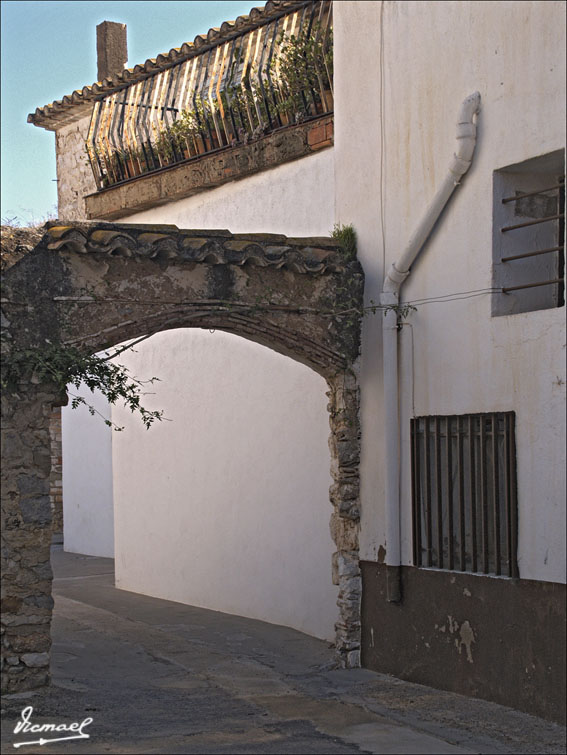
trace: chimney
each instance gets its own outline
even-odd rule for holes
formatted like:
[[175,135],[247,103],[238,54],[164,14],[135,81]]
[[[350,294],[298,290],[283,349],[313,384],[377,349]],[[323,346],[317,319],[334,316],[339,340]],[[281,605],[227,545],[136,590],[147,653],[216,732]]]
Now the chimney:
[[128,57],[127,50],[127,33],[126,24],[108,21],[104,21],[96,26],[97,42],[97,80],[101,81],[104,79],[112,78],[122,73],[126,66]]

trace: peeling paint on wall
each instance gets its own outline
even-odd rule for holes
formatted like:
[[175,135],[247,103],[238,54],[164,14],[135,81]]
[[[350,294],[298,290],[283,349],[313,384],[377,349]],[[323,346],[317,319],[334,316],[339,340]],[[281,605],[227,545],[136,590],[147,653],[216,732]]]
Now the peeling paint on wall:
[[[440,625],[435,624],[435,630],[443,634],[454,635],[460,635],[454,638],[455,647],[461,655],[463,644],[466,650],[467,661],[473,664],[473,659],[471,646],[475,639],[474,632],[468,620],[465,620],[461,625],[453,616],[447,615],[447,624]],[[470,596],[471,592],[466,587],[463,591],[464,596]],[[447,636],[447,642],[451,642],[451,637]]]
[[403,608],[387,602],[387,566],[362,560],[361,567],[364,590],[362,605],[362,661],[364,666],[378,672],[434,687],[489,700],[561,723],[565,722],[565,673],[567,666],[565,655],[565,584],[515,580],[402,566]]
[[457,621],[450,615],[448,615],[448,629],[451,634],[455,633],[459,630],[459,625]]
[[468,619],[461,625],[460,632],[460,641],[456,641],[459,653],[461,653],[461,646],[464,645],[466,649],[467,656],[467,660],[469,663],[473,663],[471,645],[475,640],[474,633]]

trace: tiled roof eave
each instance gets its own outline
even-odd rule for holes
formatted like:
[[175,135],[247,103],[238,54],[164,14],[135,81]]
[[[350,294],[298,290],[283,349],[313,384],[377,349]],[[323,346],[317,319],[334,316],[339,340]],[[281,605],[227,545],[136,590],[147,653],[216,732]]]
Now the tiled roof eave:
[[64,250],[77,253],[143,257],[153,259],[166,259],[171,262],[185,263],[233,265],[240,267],[248,265],[287,269],[300,274],[320,275],[344,272],[349,262],[341,251],[340,241],[327,237],[312,237],[298,238],[275,234],[252,233],[248,234],[234,234],[226,230],[205,230],[179,229],[176,225],[107,223],[99,221],[67,223],[59,220],[49,222],[41,229],[44,233],[43,241],[49,250],[58,251]]
[[116,91],[198,55],[215,45],[225,42],[236,36],[251,30],[262,24],[270,21],[279,15],[290,12],[306,4],[307,0],[268,0],[265,6],[252,8],[249,14],[239,17],[234,21],[225,22],[219,27],[209,29],[207,35],[198,35],[192,43],[185,43],[179,48],[172,48],[169,52],[147,60],[141,65],[137,65],[130,69],[126,69],[118,76],[87,86],[45,106],[36,109],[34,113],[28,115],[27,122],[39,127],[54,131],[63,126],[79,120],[91,112],[91,103],[98,98]]

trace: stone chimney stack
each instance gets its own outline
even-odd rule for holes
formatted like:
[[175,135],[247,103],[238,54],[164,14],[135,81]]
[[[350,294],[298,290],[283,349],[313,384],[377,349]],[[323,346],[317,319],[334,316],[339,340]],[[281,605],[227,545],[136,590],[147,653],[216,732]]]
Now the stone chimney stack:
[[108,21],[104,21],[96,27],[97,41],[97,80],[101,81],[106,78],[111,78],[122,73],[127,63],[128,58],[127,49],[127,31],[126,24]]

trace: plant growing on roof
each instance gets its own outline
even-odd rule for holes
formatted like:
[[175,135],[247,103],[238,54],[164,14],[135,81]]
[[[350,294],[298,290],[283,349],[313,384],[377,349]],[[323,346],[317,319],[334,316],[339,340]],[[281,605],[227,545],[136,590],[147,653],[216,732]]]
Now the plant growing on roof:
[[[351,303],[343,312],[336,314],[337,319],[343,318],[347,318],[346,322],[351,326],[354,322],[353,317],[358,315],[363,316],[370,314],[375,315],[378,311],[382,311],[384,315],[391,310],[395,311],[400,321],[407,319],[411,313],[417,311],[416,307],[410,303],[406,303],[395,305],[385,305],[378,304],[371,300],[369,306],[360,306],[354,298]],[[357,255],[357,235],[353,225],[337,223],[335,224],[331,233],[331,237],[339,241],[339,250],[346,260],[350,261],[355,259]],[[346,288],[338,290],[348,291]]]
[[172,139],[176,144],[179,152],[197,152],[195,144],[195,140],[199,135],[199,124],[196,112],[193,110],[187,109],[182,111],[179,116],[173,123],[170,128],[170,132]]
[[270,64],[270,73],[278,84],[279,94],[278,111],[291,116],[297,121],[306,115],[315,115],[332,107],[332,72],[333,60],[332,29],[325,38],[318,25],[314,25],[309,34],[306,28],[297,35],[286,36],[283,32],[279,40],[279,51]]
[[95,152],[89,155],[99,182],[114,183],[161,166],[166,166],[225,145],[248,141],[261,136],[270,128],[295,122],[330,111],[332,107],[332,68],[333,62],[332,29],[317,24],[306,26],[294,35],[281,34],[277,44],[270,54],[268,63],[249,65],[250,58],[245,48],[246,42],[243,37],[221,82],[223,89],[212,90],[210,72],[206,68],[189,105],[171,124],[154,127],[150,148],[119,150],[104,150],[99,160]]
[[162,163],[170,164],[174,156],[174,149],[171,142],[170,131],[168,128],[164,128],[159,131],[154,144],[158,157]]
[[344,225],[339,223],[334,225],[331,235],[332,238],[338,240],[340,244],[340,250],[347,259],[355,259],[357,252],[357,239],[356,232],[352,224]]

